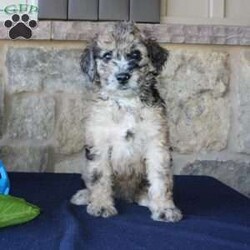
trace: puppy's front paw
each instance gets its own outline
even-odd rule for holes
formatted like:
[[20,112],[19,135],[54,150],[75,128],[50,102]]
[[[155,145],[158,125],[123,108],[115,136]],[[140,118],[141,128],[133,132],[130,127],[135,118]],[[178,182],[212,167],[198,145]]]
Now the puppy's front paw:
[[174,207],[172,208],[167,208],[160,210],[154,211],[152,214],[152,219],[157,221],[172,222],[176,222],[180,221],[183,217],[182,213],[181,212],[178,208]]
[[100,216],[105,218],[113,216],[117,214],[118,213],[115,207],[111,205],[109,206],[98,206],[90,203],[87,207],[87,211],[89,214],[97,217]]

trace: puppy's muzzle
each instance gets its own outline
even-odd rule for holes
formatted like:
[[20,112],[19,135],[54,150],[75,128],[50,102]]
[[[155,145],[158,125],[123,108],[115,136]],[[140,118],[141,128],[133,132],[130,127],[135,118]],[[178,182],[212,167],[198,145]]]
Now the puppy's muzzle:
[[116,79],[118,80],[119,84],[124,85],[127,83],[131,76],[129,73],[120,73],[116,75]]

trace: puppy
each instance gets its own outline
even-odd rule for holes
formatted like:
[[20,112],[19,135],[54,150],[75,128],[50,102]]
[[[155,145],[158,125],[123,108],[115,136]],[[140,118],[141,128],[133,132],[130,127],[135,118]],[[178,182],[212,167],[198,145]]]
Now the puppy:
[[158,77],[168,56],[168,52],[162,48],[154,41],[145,37],[134,24],[123,22],[115,25],[112,31],[101,34],[84,50],[81,60],[82,71],[87,75],[93,88],[92,94],[87,113],[85,137],[86,144],[85,153],[87,163],[84,167],[82,176],[87,188],[80,190],[72,197],[71,202],[78,205],[87,205],[87,212],[94,216],[110,217],[117,214],[114,202],[114,197],[122,198],[148,207],[151,211],[153,220],[171,222],[179,221],[182,217],[180,210],[176,207],[173,201],[173,180],[170,163],[171,158],[169,150],[165,104],[161,98],[157,89]]

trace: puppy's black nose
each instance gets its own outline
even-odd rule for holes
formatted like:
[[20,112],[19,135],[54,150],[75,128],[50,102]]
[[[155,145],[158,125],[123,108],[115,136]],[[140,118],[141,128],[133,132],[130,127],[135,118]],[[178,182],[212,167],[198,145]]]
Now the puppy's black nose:
[[130,74],[126,73],[120,73],[116,75],[116,77],[119,83],[122,84],[126,84],[130,78],[131,77]]

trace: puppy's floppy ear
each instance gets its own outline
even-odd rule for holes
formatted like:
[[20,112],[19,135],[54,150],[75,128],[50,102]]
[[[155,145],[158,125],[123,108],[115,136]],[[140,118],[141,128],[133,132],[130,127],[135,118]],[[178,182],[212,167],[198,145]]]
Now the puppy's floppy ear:
[[81,61],[80,63],[82,71],[86,74],[91,82],[94,82],[97,73],[95,57],[96,57],[96,47],[95,43],[93,43],[91,44],[85,48],[81,57]]
[[155,41],[151,39],[149,39],[145,41],[146,48],[147,46],[148,55],[152,63],[152,64],[156,70],[156,72],[158,75],[161,71],[163,67],[163,66],[167,60],[169,54],[167,50],[163,48]]

